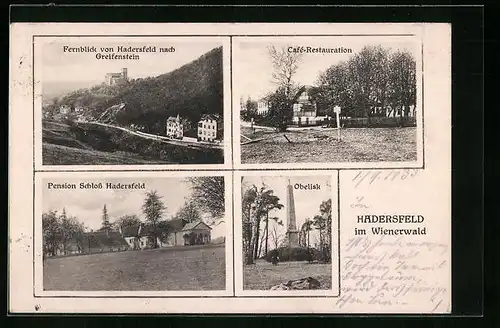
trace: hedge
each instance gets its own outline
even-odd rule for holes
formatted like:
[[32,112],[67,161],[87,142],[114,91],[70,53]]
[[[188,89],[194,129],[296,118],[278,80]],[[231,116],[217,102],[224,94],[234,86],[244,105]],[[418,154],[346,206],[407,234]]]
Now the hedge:
[[[371,117],[370,119],[366,118],[341,118],[341,126],[345,128],[354,128],[377,127],[402,127],[400,126],[409,127],[416,127],[416,121],[415,117],[410,117],[402,119],[399,117]],[[336,126],[336,122],[333,122],[334,126]]]
[[266,261],[270,262],[274,256],[278,255],[280,262],[295,261],[315,261],[313,260],[321,261],[323,257],[320,251],[314,248],[309,248],[309,249],[301,247],[290,248],[288,247],[279,247],[281,248],[271,250],[263,257]]

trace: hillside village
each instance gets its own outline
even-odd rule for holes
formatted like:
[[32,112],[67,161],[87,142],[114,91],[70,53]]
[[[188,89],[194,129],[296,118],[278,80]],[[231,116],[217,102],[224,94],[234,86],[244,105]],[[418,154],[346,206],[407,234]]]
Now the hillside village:
[[81,88],[59,97],[43,99],[42,117],[43,139],[43,161],[44,165],[97,164],[125,164],[196,163],[203,164],[223,162],[223,100],[222,47],[216,47],[196,59],[172,71],[153,77],[138,78],[133,70],[126,67],[121,68],[119,72],[102,72],[102,82],[86,88]]

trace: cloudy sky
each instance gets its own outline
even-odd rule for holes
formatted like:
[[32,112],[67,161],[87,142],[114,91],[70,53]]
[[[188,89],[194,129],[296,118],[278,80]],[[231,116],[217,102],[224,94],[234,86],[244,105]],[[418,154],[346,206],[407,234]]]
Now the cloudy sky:
[[[269,188],[273,190],[275,195],[279,197],[281,203],[285,206],[280,210],[275,210],[269,214],[276,217],[283,221],[284,227],[280,230],[283,234],[286,232],[287,222],[286,215],[288,206],[287,201],[287,186],[289,182],[292,186],[298,183],[303,184],[320,184],[320,190],[309,190],[293,189],[297,228],[300,232],[301,225],[305,222],[307,218],[312,218],[319,213],[319,207],[322,202],[332,198],[331,183],[331,176],[309,176],[305,177],[297,176],[284,177],[262,176],[244,176],[242,183],[242,193],[254,184],[259,187],[264,183]],[[316,237],[311,234],[310,238],[312,246]],[[332,211],[336,214],[336,209],[332,207]]]
[[[120,72],[121,68],[127,68],[129,78],[141,78],[163,74],[176,69],[196,59],[207,52],[222,45],[220,41],[209,38],[199,39],[181,38],[140,38],[140,42],[130,38],[76,38],[59,38],[43,39],[41,44],[42,62],[41,81],[46,87],[57,83],[87,83],[92,84],[104,82],[105,74],[109,72]],[[101,54],[100,47],[112,47],[116,49],[118,45],[130,47],[156,46],[156,53],[139,53],[140,60],[116,60],[96,59],[96,53],[72,52],[63,52],[63,46],[75,47],[82,46],[97,46],[97,52]],[[160,53],[158,48],[168,48],[172,46],[176,48],[176,52]],[[114,52],[119,55],[125,53]]]
[[[146,221],[141,208],[147,191],[156,190],[162,199],[167,209],[163,219],[171,219],[182,206],[191,193],[190,185],[182,178],[141,178],[140,180],[131,178],[111,179],[64,179],[52,178],[43,180],[43,212],[54,210],[60,211],[65,207],[68,214],[74,216],[88,228],[96,230],[101,227],[103,206],[106,205],[111,222],[124,215],[137,215],[141,220]],[[60,183],[74,183],[78,185],[82,182],[107,183],[124,183],[145,182],[146,190],[129,190],[85,189],[47,189],[47,182]],[[225,231],[225,223],[212,227],[212,238],[223,236]]]
[[347,60],[367,45],[381,45],[394,51],[399,49],[411,51],[416,59],[420,49],[420,44],[417,39],[413,37],[365,36],[360,37],[352,36],[331,36],[327,37],[281,37],[277,39],[272,37],[270,42],[263,38],[253,38],[235,39],[233,43],[233,69],[234,85],[233,90],[239,91],[238,100],[241,96],[246,100],[249,95],[253,99],[259,99],[275,88],[271,81],[272,67],[267,48],[270,44],[278,48],[291,46],[295,47],[302,46],[333,48],[343,47],[352,49],[352,54],[318,53],[312,53],[304,54],[294,80],[299,83],[306,85],[314,85],[320,73],[338,62]]

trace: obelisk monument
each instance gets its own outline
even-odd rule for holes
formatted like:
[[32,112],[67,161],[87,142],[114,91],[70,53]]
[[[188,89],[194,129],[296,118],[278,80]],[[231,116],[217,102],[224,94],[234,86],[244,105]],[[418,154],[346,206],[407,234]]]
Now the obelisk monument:
[[295,206],[294,201],[293,191],[293,187],[290,183],[290,180],[288,180],[287,193],[287,232],[286,234],[288,238],[288,242],[290,248],[299,246],[299,242],[298,233],[296,226]]

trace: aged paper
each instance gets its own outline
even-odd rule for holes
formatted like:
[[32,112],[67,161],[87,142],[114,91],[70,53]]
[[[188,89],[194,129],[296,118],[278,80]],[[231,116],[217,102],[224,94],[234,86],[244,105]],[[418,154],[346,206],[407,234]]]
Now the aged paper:
[[9,229],[9,311],[15,313],[451,313],[451,30],[448,24],[243,24],[49,24],[12,24],[10,60]]

